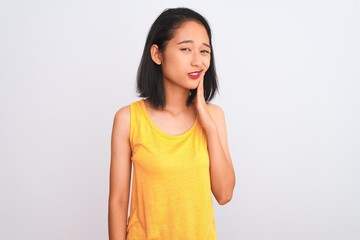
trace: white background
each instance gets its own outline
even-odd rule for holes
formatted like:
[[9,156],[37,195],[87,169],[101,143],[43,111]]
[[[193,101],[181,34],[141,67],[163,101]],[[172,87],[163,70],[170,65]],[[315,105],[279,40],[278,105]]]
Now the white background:
[[136,73],[148,29],[160,12],[167,7],[187,6],[202,13],[209,21],[213,31],[214,50],[220,85],[220,94],[215,100],[226,112],[229,142],[237,178],[233,200],[226,206],[215,205],[219,240],[311,240],[360,239],[360,106],[360,1],[255,1],[145,1],[48,1],[2,0],[0,6],[0,239],[92,240],[107,238],[107,208],[111,129],[113,117],[117,109],[137,99],[135,88]]

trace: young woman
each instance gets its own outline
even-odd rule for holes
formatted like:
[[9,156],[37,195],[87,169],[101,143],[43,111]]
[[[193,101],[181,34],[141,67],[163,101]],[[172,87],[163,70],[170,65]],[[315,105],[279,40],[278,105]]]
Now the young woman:
[[[228,147],[224,113],[220,107],[209,103],[217,91],[217,82],[211,38],[211,30],[206,20],[198,13],[186,8],[166,9],[156,20],[149,31],[137,76],[137,89],[142,99],[120,109],[115,115],[112,135],[110,177],[109,212],[109,240],[141,240],[150,239],[175,240],[179,239],[190,240],[209,240],[216,239],[216,231],[211,192],[219,204],[223,205],[231,200],[235,182],[234,171]],[[133,168],[130,215],[128,219],[128,207],[130,191],[131,172]]]

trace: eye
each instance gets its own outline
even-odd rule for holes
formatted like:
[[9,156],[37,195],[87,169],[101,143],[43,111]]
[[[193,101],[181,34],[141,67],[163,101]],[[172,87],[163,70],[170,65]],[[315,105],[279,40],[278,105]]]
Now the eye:
[[181,51],[188,52],[192,51],[188,48],[182,48]]
[[206,50],[201,50],[200,52],[203,54],[210,54],[210,51]]

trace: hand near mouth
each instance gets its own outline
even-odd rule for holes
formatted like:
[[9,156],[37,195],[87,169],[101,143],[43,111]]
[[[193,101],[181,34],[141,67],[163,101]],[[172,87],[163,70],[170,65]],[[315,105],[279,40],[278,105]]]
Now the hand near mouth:
[[216,125],[211,115],[207,104],[205,100],[204,94],[204,90],[203,86],[204,78],[202,78],[199,82],[197,89],[197,93],[195,98],[194,101],[195,108],[197,112],[197,117],[200,123],[200,124],[205,132],[210,131],[216,129]]

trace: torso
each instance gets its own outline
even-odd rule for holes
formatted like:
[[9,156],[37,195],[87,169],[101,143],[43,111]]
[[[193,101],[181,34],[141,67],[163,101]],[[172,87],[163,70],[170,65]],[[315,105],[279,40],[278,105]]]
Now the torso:
[[[161,111],[149,111],[144,102],[141,100],[131,105],[131,117],[130,140],[132,155],[133,171],[131,205],[127,229],[127,240],[146,239],[162,239],[183,240],[187,239],[202,240],[216,240],[216,230],[212,200],[209,166],[209,160],[206,137],[196,118],[195,112],[189,112],[173,116],[176,119],[186,118],[188,123],[181,127],[176,120],[170,123],[160,121],[155,123],[154,119],[169,114]],[[165,128],[160,124],[168,124]]]

